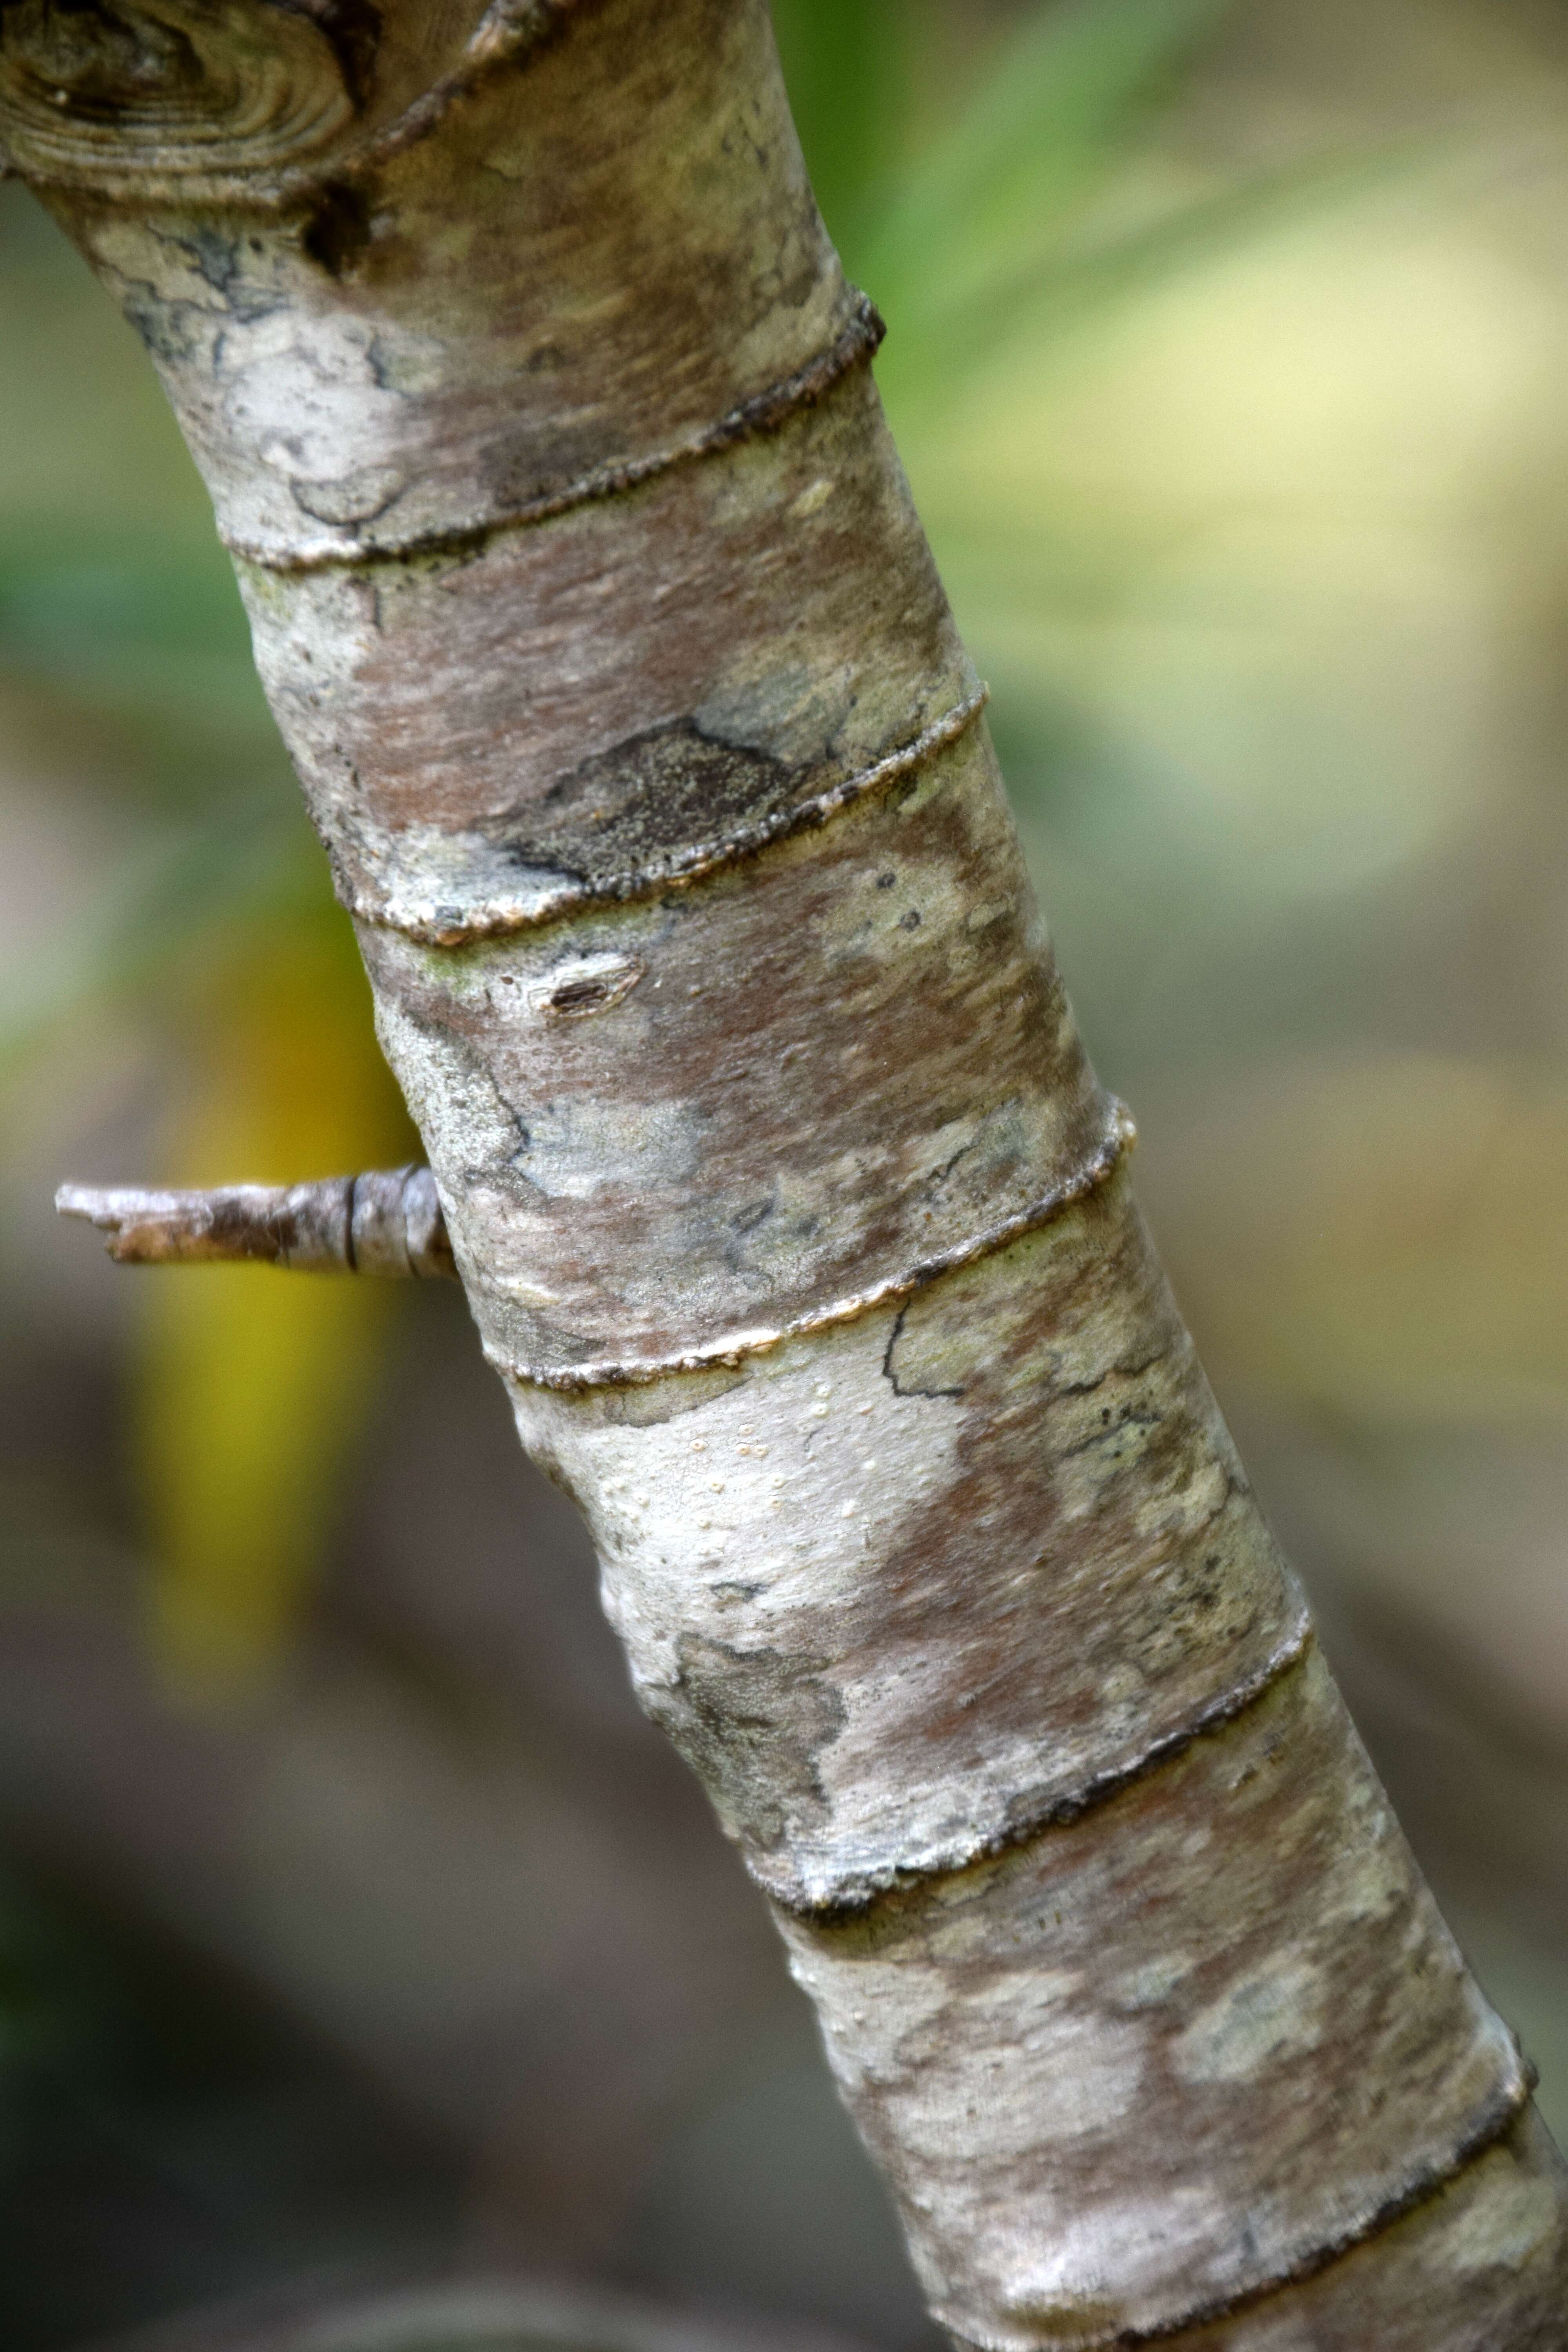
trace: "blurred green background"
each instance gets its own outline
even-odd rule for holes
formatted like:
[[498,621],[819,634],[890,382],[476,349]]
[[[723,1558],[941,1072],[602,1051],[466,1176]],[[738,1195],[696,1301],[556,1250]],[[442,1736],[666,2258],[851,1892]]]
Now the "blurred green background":
[[[342,917],[250,670],[244,623],[205,503],[140,348],[28,195],[0,186],[0,2323],[9,2352],[48,2352],[290,2280],[442,2269],[538,2270],[840,2328],[894,2352],[935,2341],[758,1904],[683,1772],[635,1711],[572,1515],[521,1459],[456,1294],[221,1272],[120,1276],[48,1206],[58,1179],[283,1180],[397,1160],[412,1150]],[[775,0],[803,138],[832,231],[891,326],[878,374],[963,625],[994,692],[993,719],[1061,959],[1100,1072],[1139,1114],[1141,1192],[1264,1501],[1313,1589],[1335,1666],[1461,1940],[1541,2067],[1547,2116],[1568,2128],[1568,18],[1514,0]]]

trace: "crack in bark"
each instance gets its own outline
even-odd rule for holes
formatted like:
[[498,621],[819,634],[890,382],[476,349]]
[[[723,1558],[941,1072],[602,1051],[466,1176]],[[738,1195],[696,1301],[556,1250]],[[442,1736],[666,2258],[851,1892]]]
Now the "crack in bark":
[[259,569],[289,576],[317,572],[358,570],[426,556],[478,551],[502,533],[548,521],[580,507],[613,499],[679,467],[724,452],[751,438],[776,432],[794,416],[816,405],[845,378],[873,357],[885,336],[885,325],[870,297],[858,292],[850,318],[833,343],[800,368],[667,448],[601,465],[562,488],[504,512],[443,525],[363,551],[331,544],[281,551],[236,536],[223,537],[229,554]]
[[1162,1349],[1129,1363],[1114,1360],[1091,1379],[1063,1383],[1052,1390],[1053,1398],[1086,1398],[1098,1392],[1108,1381],[1117,1377],[1131,1380],[1141,1377],[1164,1360],[1169,1349]]
[[889,1381],[895,1395],[900,1398],[960,1399],[965,1392],[962,1386],[938,1389],[905,1388],[900,1385],[893,1367],[894,1351],[904,1330],[908,1309],[907,1302],[896,1318],[882,1360],[882,1374]]

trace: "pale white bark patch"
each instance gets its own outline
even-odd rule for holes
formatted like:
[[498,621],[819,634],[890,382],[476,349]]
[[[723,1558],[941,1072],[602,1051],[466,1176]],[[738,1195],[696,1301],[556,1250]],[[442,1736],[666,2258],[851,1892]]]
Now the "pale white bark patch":
[[1193,2021],[1173,2046],[1171,2064],[1184,2081],[1201,2084],[1262,2077],[1283,2058],[1314,2051],[1322,2041],[1329,1988],[1322,1969],[1285,1956],[1237,1980]]
[[1500,2167],[1488,2169],[1460,2224],[1448,2234],[1443,2248],[1443,2267],[1462,2277],[1497,2268],[1518,2272],[1550,2244],[1561,2225],[1560,2203],[1552,2181],[1540,2179],[1521,2185]]

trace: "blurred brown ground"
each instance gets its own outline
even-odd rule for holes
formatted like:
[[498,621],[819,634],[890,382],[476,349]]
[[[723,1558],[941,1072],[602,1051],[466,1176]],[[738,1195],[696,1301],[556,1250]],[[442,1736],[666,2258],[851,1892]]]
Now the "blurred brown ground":
[[[11,2352],[37,2352],[297,2274],[518,2265],[830,2323],[892,2348],[931,2341],[885,2203],[838,2108],[763,1914],[691,1782],[634,1708],[574,1518],[522,1459],[455,1293],[376,1297],[260,1275],[121,1276],[48,1209],[58,1177],[295,1178],[407,1149],[314,848],[256,692],[204,504],[142,353],[27,197],[0,188],[0,971],[7,1028],[0,1229],[0,2328]],[[1500,0],[1248,1],[1131,131],[1076,232],[1085,243],[1303,165],[1324,182],[1068,330],[1050,313],[936,394],[889,347],[884,379],[914,484],[977,656],[1060,956],[1101,1073],[1139,1113],[1142,1194],[1263,1499],[1315,1592],[1333,1663],[1455,1928],[1541,2068],[1547,2117],[1568,2129],[1568,809],[1563,764],[1568,554],[1568,19]],[[902,135],[912,151],[1031,8],[927,4],[900,19]],[[825,194],[851,183],[829,109],[802,106]],[[797,69],[826,17],[780,9]]]

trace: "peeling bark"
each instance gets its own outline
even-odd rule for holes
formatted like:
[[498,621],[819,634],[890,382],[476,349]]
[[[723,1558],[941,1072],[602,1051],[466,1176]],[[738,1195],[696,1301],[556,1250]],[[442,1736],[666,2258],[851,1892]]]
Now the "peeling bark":
[[1165,1289],[1127,1190],[1128,1121],[1085,1060],[1023,872],[981,709],[869,380],[879,322],[840,274],[806,188],[761,0],[532,0],[417,7],[410,0],[7,0],[0,9],[0,120],[12,160],[68,227],[144,336],[207,480],[251,613],[259,666],[363,942],[383,1039],[430,1151],[441,1233],[422,1176],[207,1199],[77,1198],[128,1256],[232,1254],[430,1270],[449,1244],[527,1445],[582,1501],[641,1699],[691,1759],[777,1914],[847,2100],[896,2189],[931,2306],[963,2341],[998,2352],[1134,2344],[1542,2352],[1568,2344],[1568,2202],[1516,2048],[1466,1975],[1349,1726]]

